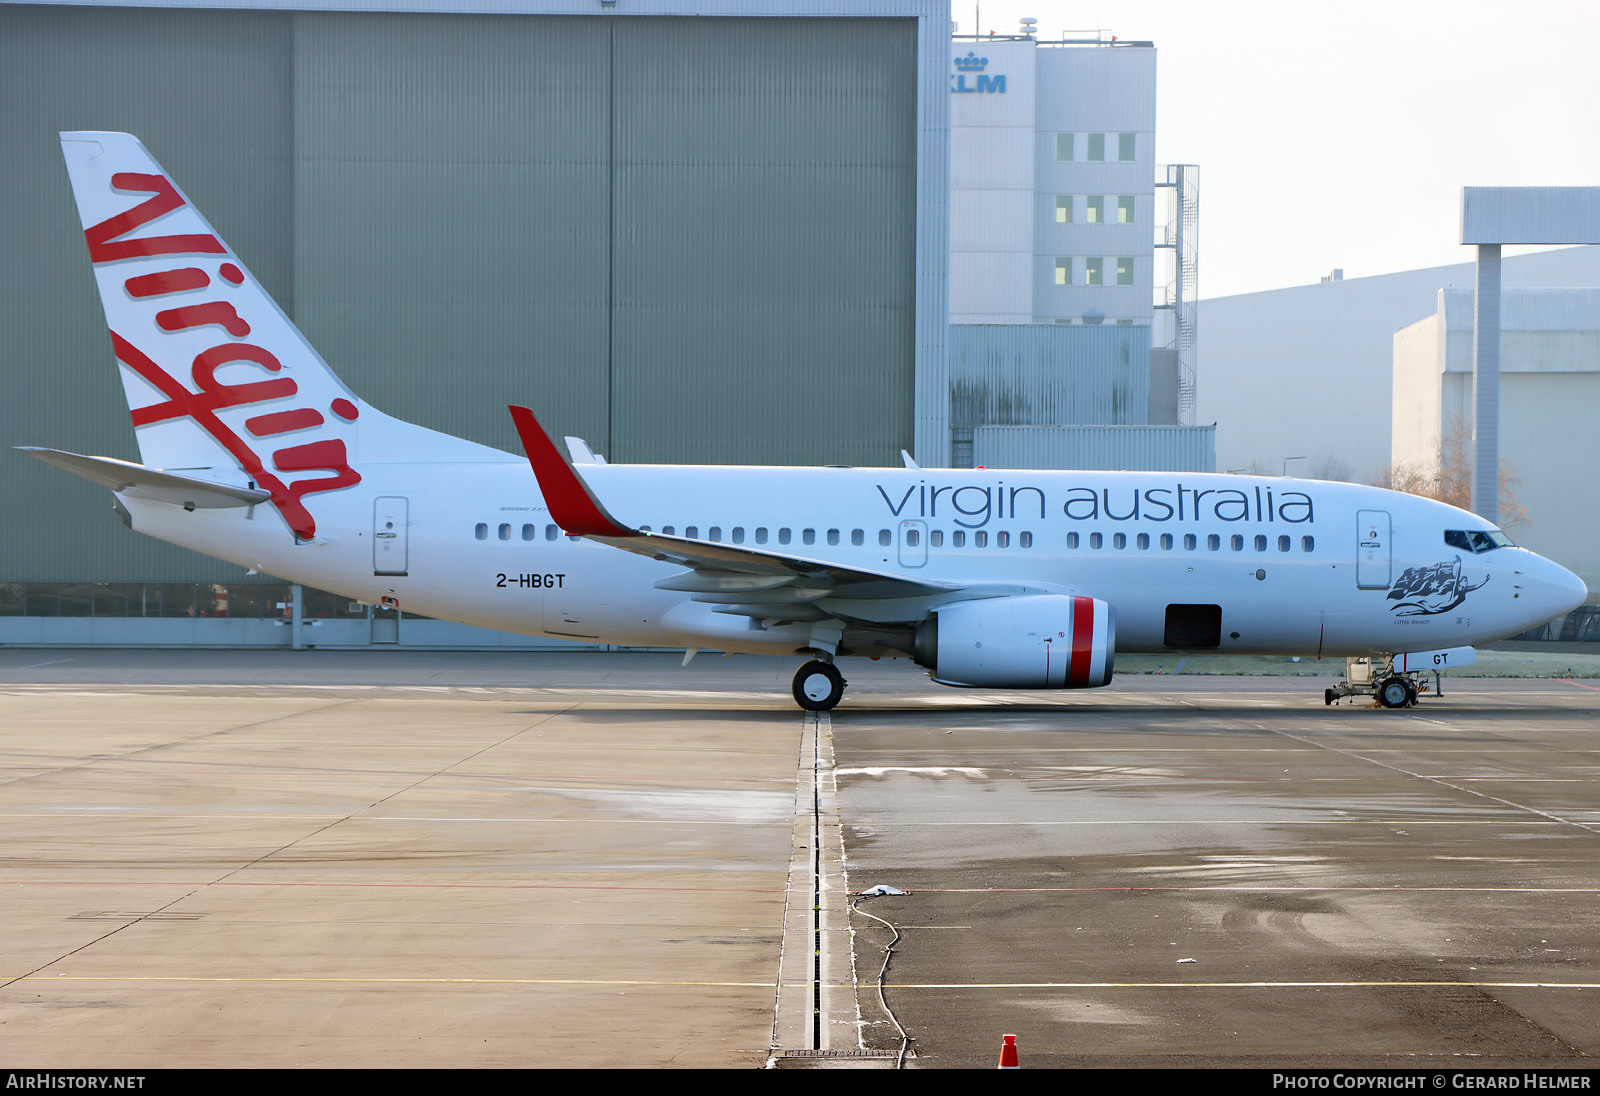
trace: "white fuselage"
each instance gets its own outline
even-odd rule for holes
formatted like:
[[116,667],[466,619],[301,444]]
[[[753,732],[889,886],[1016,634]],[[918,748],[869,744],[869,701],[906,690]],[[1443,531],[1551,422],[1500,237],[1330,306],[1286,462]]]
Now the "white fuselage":
[[[1276,478],[1181,473],[585,465],[584,478],[618,518],[637,527],[974,589],[1082,593],[1107,601],[1116,612],[1116,648],[1127,653],[1209,648],[1230,654],[1349,655],[1469,646],[1521,632],[1567,610],[1576,580],[1564,569],[1515,546],[1475,553],[1445,544],[1446,530],[1484,529],[1483,519],[1434,501],[1357,485]],[[553,525],[530,468],[508,454],[505,464],[366,464],[360,486],[316,497],[316,539],[298,544],[273,508],[192,511],[126,498],[136,530],[250,567],[373,603],[389,597],[403,610],[519,633],[610,643],[763,652],[794,651],[799,633],[783,626],[764,627],[654,585],[684,568],[564,535]],[[1222,624],[1213,644],[1172,632],[1169,606],[1218,606]]]

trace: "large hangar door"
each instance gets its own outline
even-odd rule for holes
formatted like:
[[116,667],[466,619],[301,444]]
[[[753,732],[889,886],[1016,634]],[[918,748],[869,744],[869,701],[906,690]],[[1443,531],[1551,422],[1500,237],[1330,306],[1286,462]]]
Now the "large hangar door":
[[916,32],[912,19],[738,18],[614,19],[615,245],[612,460],[653,462],[896,465],[899,449],[911,447],[913,422],[916,220]]

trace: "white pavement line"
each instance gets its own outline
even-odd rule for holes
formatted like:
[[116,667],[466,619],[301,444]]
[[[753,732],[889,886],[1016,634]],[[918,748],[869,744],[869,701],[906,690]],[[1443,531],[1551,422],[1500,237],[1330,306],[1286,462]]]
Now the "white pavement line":
[[[1556,824],[1576,827],[1592,833],[1600,833],[1600,825],[1565,817],[1468,787],[1457,781],[1433,776],[1362,754],[1359,750],[1341,748],[1325,742],[1320,742],[1283,730],[1259,727],[1283,737],[1383,768],[1413,778],[1425,781],[1539,817],[1547,822],[1534,824]],[[1423,719],[1428,722],[1459,732],[1458,728],[1434,719]]]

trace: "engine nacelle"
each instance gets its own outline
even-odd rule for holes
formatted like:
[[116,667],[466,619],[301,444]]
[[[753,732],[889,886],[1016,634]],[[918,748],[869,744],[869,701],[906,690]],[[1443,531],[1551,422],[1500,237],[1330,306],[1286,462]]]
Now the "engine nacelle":
[[946,685],[1028,689],[1102,687],[1110,682],[1113,672],[1115,631],[1113,610],[1107,602],[1087,597],[1060,595],[1029,595],[956,602],[936,609],[934,617],[917,632],[917,662],[932,669],[934,680]]

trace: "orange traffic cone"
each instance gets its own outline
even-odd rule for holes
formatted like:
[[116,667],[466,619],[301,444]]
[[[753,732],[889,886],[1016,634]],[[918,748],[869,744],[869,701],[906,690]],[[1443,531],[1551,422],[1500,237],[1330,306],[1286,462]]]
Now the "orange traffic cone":
[[1007,1033],[1003,1038],[1003,1045],[1000,1053],[998,1065],[999,1069],[1020,1069],[1016,1041],[1016,1035]]

